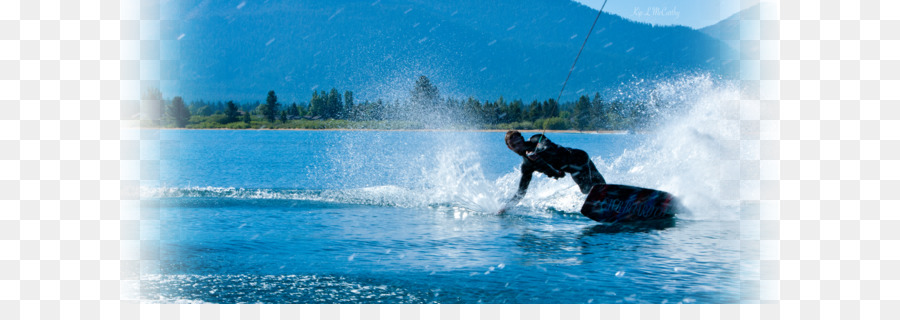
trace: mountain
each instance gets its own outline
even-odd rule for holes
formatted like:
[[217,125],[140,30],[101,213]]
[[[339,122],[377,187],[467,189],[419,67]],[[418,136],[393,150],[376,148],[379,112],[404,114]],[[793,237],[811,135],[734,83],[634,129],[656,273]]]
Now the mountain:
[[[263,99],[269,90],[276,90],[281,101],[307,101],[313,90],[353,90],[357,99],[401,99],[407,94],[418,76],[425,75],[447,96],[493,99],[499,97],[543,100],[556,97],[597,13],[594,9],[569,0],[458,0],[381,0],[359,1],[270,0],[261,2],[186,0],[178,2],[175,23],[163,23],[163,38],[176,39],[172,48],[175,64],[162,77],[178,79],[177,86],[162,86],[167,96],[182,95],[188,100],[199,99],[252,101]],[[639,78],[656,78],[687,71],[725,72],[731,65],[720,57],[722,50],[730,50],[719,41],[699,31],[680,26],[656,26],[630,21],[618,16],[604,13],[600,18],[569,81],[562,100],[569,100]]]
[[699,31],[721,41],[731,49],[728,53],[734,56],[722,56],[725,58],[759,60],[759,41],[741,41],[741,39],[752,40],[758,39],[758,33],[762,31],[760,24],[746,24],[742,27],[741,21],[750,21],[759,22],[762,15],[766,15],[768,10],[774,10],[771,4],[757,4],[738,12],[727,18],[715,24],[699,29]]

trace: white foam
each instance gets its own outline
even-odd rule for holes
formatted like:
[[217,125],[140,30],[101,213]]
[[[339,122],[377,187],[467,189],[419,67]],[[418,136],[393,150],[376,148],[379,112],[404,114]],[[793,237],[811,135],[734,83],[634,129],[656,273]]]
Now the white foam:
[[734,114],[740,95],[739,87],[731,83],[700,74],[684,76],[667,80],[635,84],[643,87],[636,90],[639,99],[642,95],[664,110],[656,110],[662,120],[651,130],[648,142],[633,150],[625,150],[620,157],[606,161],[599,158],[593,158],[600,170],[613,183],[639,186],[667,191],[679,197],[692,213],[679,216],[679,218],[705,220],[738,218],[739,204],[737,200],[724,200],[727,191],[722,188],[724,181],[739,179],[733,172],[740,169],[740,122]]

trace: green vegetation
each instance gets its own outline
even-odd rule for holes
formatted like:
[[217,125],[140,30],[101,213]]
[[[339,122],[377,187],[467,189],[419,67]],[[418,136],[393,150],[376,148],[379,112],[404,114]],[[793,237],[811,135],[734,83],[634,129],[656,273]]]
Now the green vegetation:
[[224,123],[229,123],[238,121],[239,112],[237,106],[231,101],[229,101],[225,110],[224,111],[225,118],[223,120]]
[[259,118],[252,120],[249,124],[244,122],[234,122],[223,124],[218,122],[216,116],[205,117],[199,116],[193,116],[186,128],[193,129],[367,129],[390,130],[405,130],[426,129],[420,123],[401,121],[356,121],[329,119],[327,120],[293,120],[269,122],[263,119]]
[[274,122],[279,109],[280,105],[277,101],[277,97],[274,91],[269,91],[266,100],[266,104],[260,104],[258,107],[259,114],[261,114],[266,120],[270,122]]
[[627,101],[604,101],[598,92],[591,98],[583,95],[574,102],[560,103],[552,99],[531,102],[527,105],[521,100],[508,101],[501,97],[494,101],[480,101],[470,97],[466,99],[441,98],[438,90],[426,76],[419,76],[407,99],[402,101],[355,101],[353,91],[345,91],[342,95],[335,87],[328,91],[313,91],[309,102],[294,102],[283,108],[274,91],[269,91],[264,103],[207,102],[198,100],[185,107],[183,99],[177,95],[170,101],[164,101],[158,90],[149,90],[145,95],[145,103],[150,106],[151,114],[154,106],[166,110],[160,121],[142,115],[142,125],[149,127],[208,129],[216,128],[229,129],[401,129],[478,129],[589,130],[642,130],[658,119],[660,107],[641,102]]
[[175,127],[182,128],[188,123],[188,119],[191,117],[191,113],[185,105],[182,98],[179,96],[173,97],[172,103],[168,105],[166,112],[167,117],[170,123],[172,123]]

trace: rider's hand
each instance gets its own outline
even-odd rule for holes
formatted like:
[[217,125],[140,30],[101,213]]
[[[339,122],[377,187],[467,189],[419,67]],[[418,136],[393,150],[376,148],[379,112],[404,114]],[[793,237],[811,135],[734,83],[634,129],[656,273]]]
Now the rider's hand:
[[555,179],[559,179],[560,178],[565,177],[565,172],[557,170],[556,171],[549,174],[547,175]]

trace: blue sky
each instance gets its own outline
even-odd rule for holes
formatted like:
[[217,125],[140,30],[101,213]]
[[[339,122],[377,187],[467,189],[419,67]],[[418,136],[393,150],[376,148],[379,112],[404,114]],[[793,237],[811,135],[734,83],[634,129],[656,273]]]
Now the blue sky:
[[[755,4],[758,1],[735,0],[612,0],[608,0],[604,11],[622,16],[626,19],[660,25],[681,25],[693,28],[700,28],[708,26],[728,17],[739,11]],[[598,10],[603,4],[604,0],[574,0]]]

